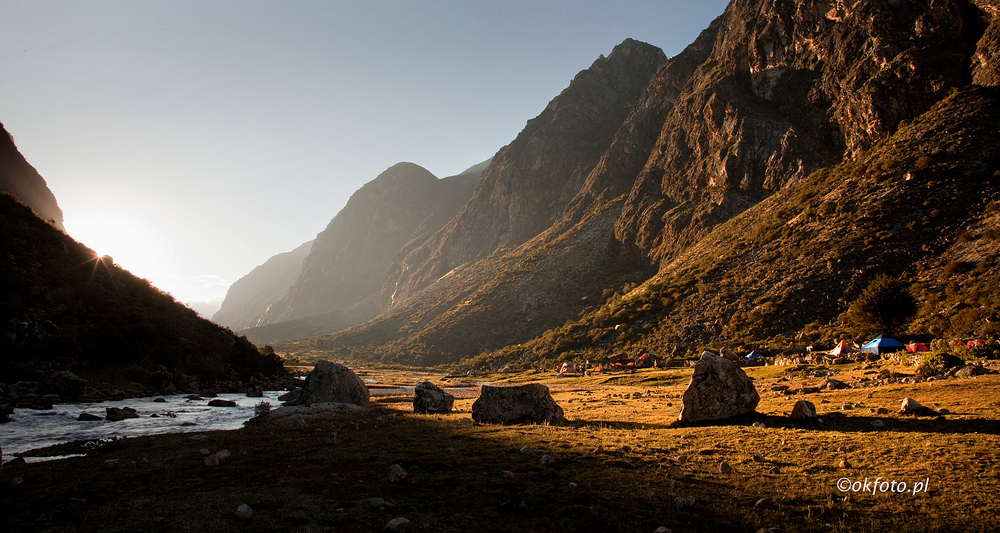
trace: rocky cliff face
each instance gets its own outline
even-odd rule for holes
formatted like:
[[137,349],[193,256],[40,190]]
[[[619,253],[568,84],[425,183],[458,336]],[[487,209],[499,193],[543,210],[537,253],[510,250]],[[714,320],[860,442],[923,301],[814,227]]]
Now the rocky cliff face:
[[[791,188],[821,167],[851,161],[959,87],[978,81],[989,86],[995,78],[995,7],[992,0],[805,1],[735,0],[690,47],[658,69],[616,128],[608,127],[607,149],[573,168],[591,168],[584,180],[545,181],[524,170],[566,163],[562,150],[572,142],[543,142],[539,120],[554,124],[569,89],[496,158],[469,205],[449,225],[394,266],[381,296],[390,311],[371,323],[317,343],[349,350],[380,351],[390,357],[421,352],[432,363],[524,341],[580,311],[603,289],[620,287],[623,279],[669,271],[671,262],[714,228],[779,191]],[[548,227],[518,226],[509,213],[541,212]],[[560,199],[549,203],[524,203],[521,190]],[[571,199],[566,196],[579,182],[579,190]]]
[[552,225],[561,215],[609,144],[614,134],[633,106],[651,77],[667,58],[657,47],[627,39],[615,48],[607,58],[601,57],[588,69],[580,72],[563,92],[549,103],[539,116],[531,120],[513,142],[499,151],[485,171],[470,201],[454,219],[422,245],[410,251],[393,265],[379,301],[380,309],[388,308],[437,280],[457,266],[524,243]]
[[[356,192],[323,232],[318,235],[302,266],[301,273],[283,296],[272,304],[260,317],[255,326],[265,326],[333,312],[351,307],[370,298],[381,289],[393,257],[411,241],[424,239],[443,225],[467,202],[483,168],[479,165],[457,176],[440,180],[423,168],[411,163],[400,163],[388,169]],[[372,311],[358,320],[362,321],[375,315]]]
[[237,331],[258,326],[263,315],[273,303],[283,296],[298,278],[302,271],[302,265],[310,251],[314,241],[310,241],[291,251],[273,256],[231,285],[219,311],[213,315],[212,321]]
[[10,133],[0,123],[0,192],[8,192],[18,198],[21,202],[29,207],[42,219],[52,224],[61,231],[65,231],[63,224],[63,214],[57,203],[55,196],[48,188],[46,182],[26,160],[17,149]]

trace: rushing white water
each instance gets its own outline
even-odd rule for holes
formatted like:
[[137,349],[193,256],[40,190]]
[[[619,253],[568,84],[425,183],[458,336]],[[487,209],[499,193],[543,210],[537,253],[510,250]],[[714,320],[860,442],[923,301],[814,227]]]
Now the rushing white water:
[[[15,454],[53,445],[80,440],[106,439],[114,437],[131,437],[161,433],[200,432],[238,428],[255,414],[255,406],[262,401],[269,402],[274,409],[282,404],[276,398],[285,391],[266,391],[263,398],[249,398],[242,394],[220,394],[217,398],[237,402],[237,407],[209,407],[208,403],[212,398],[189,400],[183,395],[162,396],[166,402],[155,402],[155,397],[139,398],[95,403],[59,404],[50,410],[16,409],[9,423],[0,424],[0,445],[3,455],[3,463],[13,459]],[[132,407],[141,417],[114,422],[105,420],[87,422],[76,420],[80,414],[86,412],[104,418],[107,407]]]

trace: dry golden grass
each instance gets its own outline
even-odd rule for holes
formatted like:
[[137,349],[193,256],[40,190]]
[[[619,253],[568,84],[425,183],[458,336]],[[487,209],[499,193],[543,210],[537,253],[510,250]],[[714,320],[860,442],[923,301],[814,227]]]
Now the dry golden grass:
[[[310,421],[307,431],[294,431],[285,424],[257,424],[239,431],[210,433],[208,442],[188,441],[189,435],[168,435],[117,442],[85,457],[9,467],[0,474],[0,512],[12,531],[380,531],[395,516],[406,516],[418,531],[613,531],[650,533],[662,525],[677,531],[752,531],[775,526],[784,531],[991,531],[1000,509],[994,496],[999,474],[996,455],[1000,439],[1000,376],[839,390],[791,397],[763,392],[758,416],[714,425],[680,426],[674,423],[691,370],[679,369],[615,375],[554,379],[551,374],[492,376],[516,382],[530,378],[547,384],[569,420],[561,425],[500,426],[468,424],[474,394],[460,394],[454,414],[414,415],[404,394],[374,396],[372,410]],[[747,369],[765,392],[778,382],[797,386],[817,384],[823,379],[784,367]],[[844,493],[836,488],[838,479],[862,480],[867,477],[907,482],[907,494]],[[821,415],[837,411],[846,417],[827,417],[824,423],[794,423],[786,417],[796,399],[813,401]],[[900,399],[909,396],[930,407],[950,409],[943,420],[899,416]],[[234,459],[219,467],[204,467],[199,449],[230,449]],[[413,375],[370,370],[386,383],[416,383]],[[389,483],[388,474],[392,464],[401,464],[410,474],[404,483]],[[241,502],[254,508],[254,518],[243,523],[232,514]],[[842,367],[836,378],[851,382],[863,376],[860,368]],[[390,501],[384,509],[370,509],[363,502],[372,497]],[[929,491],[912,495],[913,484],[929,479]],[[426,374],[444,387],[461,380]],[[122,461],[116,469],[103,468],[109,457]],[[878,417],[887,427],[877,431],[869,424]],[[718,471],[724,461],[733,468],[728,475]],[[540,464],[544,453],[553,457],[552,465]],[[337,433],[337,444],[327,443],[330,431]],[[11,488],[13,477],[23,478],[24,483]],[[841,412],[845,402],[862,404]],[[519,453],[527,445],[535,456]],[[891,414],[872,413],[881,406]],[[161,516],[170,522],[153,524]]]

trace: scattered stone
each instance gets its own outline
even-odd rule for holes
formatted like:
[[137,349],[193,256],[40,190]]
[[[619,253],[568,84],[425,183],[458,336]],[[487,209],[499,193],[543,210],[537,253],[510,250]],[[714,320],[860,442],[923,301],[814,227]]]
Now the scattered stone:
[[813,403],[806,400],[798,400],[795,404],[790,415],[790,419],[814,421],[818,418],[815,406]]
[[627,445],[623,445],[620,450],[624,453],[630,453],[632,452],[632,448],[631,447]]
[[693,506],[696,502],[696,498],[693,496],[677,496],[674,500],[673,505],[675,509],[680,510],[689,507]]
[[12,488],[21,485],[24,481],[25,480],[21,477],[14,477],[10,479],[10,485]]
[[211,455],[211,451],[207,448],[203,448],[199,450],[199,453],[203,456],[207,456]]
[[551,455],[545,454],[540,459],[540,464],[544,465],[548,465],[553,463],[555,461],[553,457]]
[[726,462],[722,462],[719,466],[719,472],[722,474],[728,474],[732,473],[733,470],[731,466]]
[[881,407],[876,410],[876,414],[883,415],[889,414],[890,410],[884,407]]
[[413,528],[412,522],[404,517],[397,517],[392,520],[384,527],[383,532],[394,533],[409,533]]
[[118,465],[120,461],[119,459],[108,459],[103,462],[104,467],[107,469],[115,469]]
[[327,440],[327,444],[337,444],[337,432],[329,432],[328,435]]
[[99,421],[104,420],[99,416],[84,412],[78,416],[78,421]]
[[451,412],[454,404],[455,397],[429,381],[424,381],[414,388],[413,412],[417,414],[424,414],[447,413]]
[[527,446],[525,446],[520,449],[520,453],[527,456],[534,456],[535,454],[531,448]]
[[401,465],[397,464],[393,464],[390,468],[389,475],[389,479],[388,477],[390,483],[400,483],[408,477],[408,473],[406,471]]
[[873,421],[872,421],[870,425],[874,428],[877,429],[882,429],[886,426],[882,420],[877,419]]
[[687,422],[725,419],[755,411],[760,398],[753,382],[739,366],[729,360],[706,351],[695,365],[691,381],[683,395],[683,403],[678,419]]
[[208,402],[208,406],[217,407],[237,407],[237,402],[230,400],[219,399],[215,399]]
[[653,533],[672,533],[672,530],[663,526],[656,528]]
[[387,502],[382,498],[370,498],[362,503],[365,506],[372,509],[380,509],[385,507]]
[[841,410],[850,410],[854,409],[855,406],[856,405],[850,402],[846,402],[841,406]]
[[459,424],[465,426],[472,426],[474,423],[473,419],[465,417],[464,417],[459,420]]
[[766,427],[763,423],[759,422],[754,422],[752,425],[752,427],[759,428],[764,428]]
[[287,406],[307,406],[318,403],[344,403],[368,406],[370,394],[366,385],[352,370],[340,364],[320,360],[306,378],[302,388],[297,397],[287,402]]
[[[166,403],[166,399],[161,397],[158,397],[153,400],[154,403]],[[161,518],[166,518],[164,517],[158,517]],[[168,521],[170,520],[168,519],[167,519]]]
[[114,407],[106,407],[106,420],[111,421],[120,421],[131,418],[140,418],[135,409],[128,407],[119,408]]
[[507,470],[505,470],[501,472],[502,477],[505,479],[512,481],[515,479],[515,475],[511,471]]
[[205,399],[200,396],[196,394],[189,394],[184,397],[185,399],[199,401]]
[[683,464],[687,462],[688,458],[686,455],[680,455],[675,459],[679,462],[677,463]]
[[915,416],[937,416],[939,413],[927,407],[923,406],[915,400],[911,398],[906,398],[902,401],[900,413],[903,414],[911,414]]
[[764,462],[765,458],[762,454],[758,453],[754,453],[752,456],[752,460],[755,462]]
[[221,464],[227,462],[231,458],[231,454],[228,449],[224,449],[219,451],[215,454],[219,463]]
[[235,512],[236,517],[241,520],[248,520],[252,519],[253,515],[253,510],[248,504],[242,504],[238,506]]
[[514,424],[525,423],[543,423],[548,424],[560,422],[564,419],[563,410],[553,399],[547,386],[537,383],[516,386],[501,387],[485,385],[481,388],[480,396],[472,405],[472,417],[476,422],[485,423]]
[[682,479],[684,476],[684,472],[679,466],[673,465],[667,469],[667,477],[670,479]]
[[219,466],[220,464],[217,454],[211,454],[204,459],[205,466]]
[[152,521],[153,525],[165,525],[170,523],[170,519],[168,517],[160,516],[158,517],[154,517]]
[[291,430],[296,431],[302,431],[304,432],[309,430],[309,424],[303,419],[296,419],[290,427]]
[[822,390],[818,387],[804,387],[799,390],[799,393],[804,394],[813,394],[818,393]]
[[755,502],[754,507],[755,510],[762,509],[768,509],[774,507],[774,502],[770,497],[761,498]]
[[204,434],[198,434],[187,438],[189,439],[187,440],[196,441],[203,441],[208,440],[208,436]]
[[820,383],[819,388],[829,390],[834,390],[852,388],[847,383],[831,378],[827,377],[824,381]]
[[598,445],[593,451],[592,449],[592,454],[599,454],[604,453],[605,449],[600,445]]
[[993,373],[992,371],[979,365],[967,365],[956,370],[953,375],[957,378],[966,378]]
[[844,469],[848,469],[852,468],[852,466],[846,459],[842,459],[839,464],[839,468]]

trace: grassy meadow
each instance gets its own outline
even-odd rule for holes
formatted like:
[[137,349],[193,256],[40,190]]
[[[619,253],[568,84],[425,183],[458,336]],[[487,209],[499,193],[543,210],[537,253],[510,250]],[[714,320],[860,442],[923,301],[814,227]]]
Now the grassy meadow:
[[[996,451],[1000,445],[1000,375],[909,384],[889,384],[789,396],[770,390],[781,383],[793,389],[820,384],[818,373],[835,372],[835,378],[852,384],[880,369],[911,375],[913,368],[852,365],[833,367],[757,367],[747,369],[762,393],[757,415],[720,424],[684,426],[675,423],[691,369],[642,370],[637,373],[558,378],[548,373],[445,378],[444,374],[413,376],[402,370],[363,371],[388,385],[430,378],[443,387],[456,387],[476,381],[546,383],[568,419],[560,425],[497,426],[473,424],[470,415],[476,389],[458,390],[453,414],[413,415],[410,396],[376,393],[370,410],[306,419],[307,427],[293,429],[289,421],[253,423],[238,431],[208,432],[204,440],[191,440],[192,434],[159,435],[112,442],[86,456],[38,463],[7,465],[0,474],[0,513],[10,531],[381,531],[394,517],[411,520],[413,531],[607,531],[651,533],[661,527],[677,531],[754,531],[772,526],[783,531],[993,531],[1000,508],[994,493],[1000,474]],[[841,491],[837,481],[846,478],[851,482],[877,479],[907,483],[906,493]],[[786,417],[797,399],[813,401],[824,422],[793,422]],[[947,415],[917,418],[899,415],[900,401],[908,396]],[[202,451],[230,450],[232,457],[218,466],[205,466]],[[408,474],[403,481],[389,482],[391,466],[400,465]],[[254,509],[252,519],[238,519],[234,510],[243,503]],[[884,422],[883,430],[871,427],[876,418]],[[719,471],[724,462],[732,472]]]

